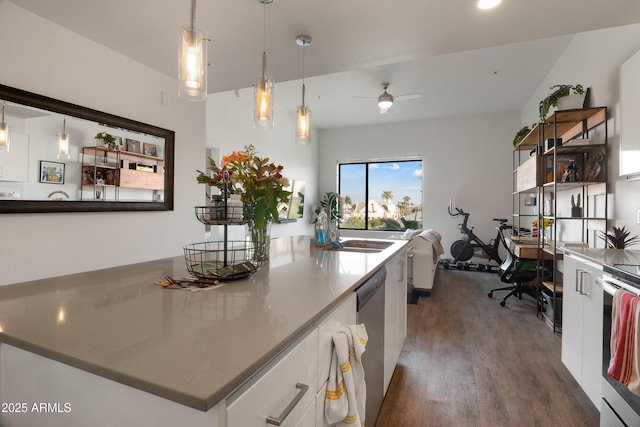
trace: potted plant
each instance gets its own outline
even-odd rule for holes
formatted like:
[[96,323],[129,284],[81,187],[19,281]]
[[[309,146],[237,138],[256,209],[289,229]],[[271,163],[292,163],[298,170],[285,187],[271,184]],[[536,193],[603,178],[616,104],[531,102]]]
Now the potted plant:
[[576,217],[578,218],[583,216],[583,213],[581,205],[581,195],[579,192],[575,198],[574,195],[571,195],[571,215],[572,217]]
[[117,147],[118,145],[116,140],[114,136],[106,132],[99,132],[95,137],[96,141],[101,140],[106,147],[109,151],[114,151]]
[[640,237],[637,235],[630,238],[629,237],[630,232],[624,226],[620,228],[613,226],[612,228],[612,232],[600,232],[599,238],[605,241],[607,248],[624,249],[628,246],[636,244],[640,242]]
[[[556,89],[554,91],[539,103],[539,112],[541,121],[546,123],[548,114],[551,107],[558,107],[558,109],[565,109],[582,108],[583,106],[586,93],[582,85],[568,85],[564,84],[560,85],[551,86],[550,89]],[[564,101],[560,102],[560,98],[572,96],[568,103]]]

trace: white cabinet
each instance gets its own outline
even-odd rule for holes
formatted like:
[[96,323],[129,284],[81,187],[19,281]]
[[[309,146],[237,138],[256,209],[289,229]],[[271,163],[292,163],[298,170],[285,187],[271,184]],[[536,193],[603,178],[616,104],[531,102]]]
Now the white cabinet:
[[562,350],[562,361],[598,409],[601,403],[601,380],[602,358],[603,288],[596,282],[596,278],[602,276],[602,266],[570,254],[565,254],[564,261],[563,321]]
[[[239,427],[265,425],[267,417],[284,418],[281,426],[312,427],[322,427],[327,426],[324,416],[324,402],[332,349],[332,337],[343,324],[356,324],[356,296],[354,292],[336,308],[320,321],[318,325],[300,342],[284,352],[278,360],[258,374],[253,382],[244,386],[227,400],[227,427]],[[286,407],[294,406],[286,417]],[[299,384],[309,386],[307,390]]]
[[406,315],[407,293],[407,251],[405,247],[387,262],[386,267],[387,271],[387,275],[385,283],[385,318],[384,353],[384,393],[386,394],[387,389],[390,382],[406,336]]
[[[237,396],[228,399],[227,412],[227,427],[241,427],[265,425],[268,417],[279,418],[283,419],[281,426],[296,426],[298,422],[309,416],[315,421],[315,398],[317,387],[317,369],[318,337],[317,329],[316,328],[284,355],[274,366],[267,368],[265,372],[260,374],[256,381],[242,389]],[[310,415],[306,415],[309,410],[314,412]]]
[[342,325],[356,325],[356,314],[357,296],[354,292],[322,321],[318,327],[318,389],[321,389],[328,380],[332,350],[332,338]]

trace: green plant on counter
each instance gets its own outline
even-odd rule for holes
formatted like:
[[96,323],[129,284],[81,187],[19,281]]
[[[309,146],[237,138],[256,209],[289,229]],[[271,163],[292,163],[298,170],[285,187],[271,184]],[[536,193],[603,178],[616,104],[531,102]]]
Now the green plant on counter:
[[539,110],[540,120],[545,123],[547,122],[547,116],[551,107],[556,107],[558,104],[558,99],[571,94],[577,94],[581,95],[585,93],[583,86],[579,84],[575,85],[568,85],[565,84],[561,85],[555,85],[550,87],[550,89],[557,89],[554,91],[539,103]]
[[618,228],[614,226],[612,228],[612,232],[600,232],[599,237],[606,242],[606,248],[624,249],[628,246],[640,243],[640,236],[637,235],[632,237],[629,237],[630,232],[626,228],[625,226]]
[[109,151],[114,151],[118,145],[114,136],[106,132],[101,132],[97,134],[96,133],[95,139],[97,139],[102,140]]
[[581,207],[581,195],[582,194],[578,193],[576,198],[574,198],[574,195],[571,195],[571,206],[575,208],[576,207]]

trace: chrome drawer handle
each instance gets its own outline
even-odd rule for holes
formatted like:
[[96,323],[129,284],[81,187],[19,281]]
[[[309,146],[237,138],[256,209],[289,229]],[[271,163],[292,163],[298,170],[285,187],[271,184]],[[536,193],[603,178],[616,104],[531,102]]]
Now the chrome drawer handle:
[[277,418],[270,416],[266,417],[266,422],[276,426],[280,426],[291,412],[304,395],[308,390],[309,386],[297,382],[296,387],[299,391],[294,398],[290,403]]

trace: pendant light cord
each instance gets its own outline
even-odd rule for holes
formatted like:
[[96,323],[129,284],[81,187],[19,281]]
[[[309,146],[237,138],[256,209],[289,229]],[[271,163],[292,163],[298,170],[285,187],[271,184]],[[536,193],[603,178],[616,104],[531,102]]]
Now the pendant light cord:
[[263,65],[263,79],[267,80],[266,79],[266,8],[267,2],[263,0]]
[[196,0],[192,0],[191,3],[191,23],[192,29],[195,28],[196,7]]

